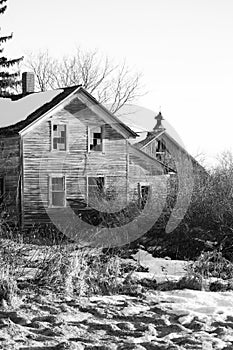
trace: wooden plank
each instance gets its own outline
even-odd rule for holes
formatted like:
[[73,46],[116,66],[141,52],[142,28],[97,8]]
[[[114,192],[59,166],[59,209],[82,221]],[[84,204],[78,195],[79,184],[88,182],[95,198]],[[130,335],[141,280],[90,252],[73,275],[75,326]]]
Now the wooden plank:
[[[126,187],[127,151],[125,139],[113,128],[105,123],[101,118],[88,109],[83,107],[76,98],[70,106],[66,106],[48,119],[41,123],[27,134],[23,137],[24,179],[24,217],[25,225],[30,221],[35,220],[45,222],[50,222],[45,210],[51,210],[48,207],[48,178],[51,174],[63,174],[66,178],[66,196],[67,202],[74,207],[79,205],[83,206],[86,199],[86,176],[101,176],[119,178],[123,179],[121,188],[122,194],[122,198],[126,198]],[[67,151],[51,151],[51,127],[52,123],[66,123],[68,126],[68,143]],[[94,126],[92,125],[104,127],[104,152],[88,151],[88,126]]]

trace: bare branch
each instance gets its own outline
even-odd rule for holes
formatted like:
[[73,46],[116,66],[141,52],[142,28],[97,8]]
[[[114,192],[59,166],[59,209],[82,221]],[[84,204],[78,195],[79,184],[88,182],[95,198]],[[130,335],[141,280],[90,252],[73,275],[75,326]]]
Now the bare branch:
[[101,56],[98,50],[84,51],[79,46],[72,55],[65,56],[60,59],[56,59],[49,55],[48,51],[40,52],[36,55],[30,54],[27,55],[27,67],[34,72],[36,80],[36,88],[41,91],[76,85],[81,85],[91,93],[101,103],[111,105],[110,109],[113,113],[119,110],[125,103],[129,103],[133,101],[137,98],[142,95],[140,83],[142,77],[141,74],[131,72],[124,61],[122,65],[116,65],[106,56]]

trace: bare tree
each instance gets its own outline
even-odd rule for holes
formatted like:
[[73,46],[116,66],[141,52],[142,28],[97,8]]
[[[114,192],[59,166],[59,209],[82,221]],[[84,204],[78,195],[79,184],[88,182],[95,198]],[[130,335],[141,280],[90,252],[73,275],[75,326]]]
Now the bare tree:
[[42,91],[76,85],[81,85],[94,96],[99,102],[109,106],[113,113],[119,110],[124,104],[134,101],[137,97],[142,96],[141,74],[137,73],[132,73],[125,63],[119,64],[115,64],[106,56],[102,57],[97,50],[91,51],[85,51],[78,47],[73,55],[64,56],[60,59],[55,58],[46,51],[40,52],[36,54],[28,53],[26,60],[26,67],[35,73],[36,85],[37,90]]

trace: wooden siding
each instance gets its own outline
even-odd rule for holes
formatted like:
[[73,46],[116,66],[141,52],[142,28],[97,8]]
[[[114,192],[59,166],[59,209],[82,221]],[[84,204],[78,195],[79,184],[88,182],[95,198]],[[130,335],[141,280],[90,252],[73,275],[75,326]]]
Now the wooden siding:
[[9,215],[9,220],[14,222],[14,223],[18,222],[20,211],[20,194],[21,196],[20,187],[21,186],[20,179],[20,137],[12,137],[6,138],[1,136],[0,141],[0,177],[4,179],[4,195],[3,206]]
[[150,187],[150,190],[152,195],[159,192],[160,190],[160,184],[168,183],[167,182],[169,176],[162,173],[154,175],[150,173],[150,172],[139,165],[132,162],[131,163],[129,167],[129,174],[128,191],[129,201],[132,202],[138,202],[140,198],[139,187],[141,185],[146,185]]
[[[75,96],[68,104],[39,124],[23,137],[24,179],[24,223],[45,222],[50,222],[46,212],[54,211],[54,208],[49,208],[49,176],[64,175],[66,179],[66,199],[68,204],[73,208],[81,208],[85,207],[87,191],[87,176],[104,176],[106,179],[106,185],[112,187],[113,183],[116,183],[122,199],[126,204],[126,180],[127,158],[127,149],[126,140],[117,132],[111,126],[106,124],[103,120],[92,112]],[[51,132],[52,123],[66,123],[68,136],[67,143],[67,151],[52,151]],[[92,151],[88,152],[88,126],[104,126],[104,151],[100,152]],[[121,186],[118,185],[120,180]]]
[[[143,152],[159,160],[170,167],[174,169],[175,169],[175,163],[173,155],[171,154],[172,150],[174,152],[178,152],[180,155],[180,148],[175,144],[165,135],[162,136],[157,139],[156,139],[151,142],[146,146],[143,148]],[[156,151],[157,146],[158,144],[158,140],[164,140],[166,144],[166,151],[162,154],[158,154]]]

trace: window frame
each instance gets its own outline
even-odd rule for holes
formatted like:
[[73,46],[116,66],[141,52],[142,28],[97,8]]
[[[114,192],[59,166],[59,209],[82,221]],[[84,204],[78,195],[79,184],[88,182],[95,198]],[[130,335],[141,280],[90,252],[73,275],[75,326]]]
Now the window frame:
[[5,191],[5,180],[4,176],[0,176],[0,191],[2,188],[2,195],[0,195],[0,203],[1,205],[4,201]]
[[160,154],[165,152],[167,148],[166,145],[166,141],[163,139],[159,139],[158,141],[157,139],[157,143],[156,152],[158,154]]
[[[54,121],[51,121],[51,151],[54,152],[67,152],[68,150],[68,123],[59,121],[58,122]],[[54,136],[54,129],[53,131],[54,126],[55,125],[59,126],[60,125],[65,126],[65,149],[55,149],[53,144]]]
[[[88,141],[87,139],[88,145],[88,153],[96,153],[94,152],[104,153],[104,132],[105,130],[103,125],[90,125],[92,126],[88,126],[87,135]],[[91,143],[90,145],[91,137],[91,129],[95,129],[93,128],[100,128],[101,130],[101,150],[97,150],[91,149]]]
[[[49,191],[48,195],[49,203],[49,208],[65,208],[67,206],[66,199],[66,176],[63,174],[50,174],[49,177]],[[53,191],[52,188],[52,179],[54,179],[55,178],[62,178],[63,180],[63,184],[64,188],[63,193],[64,191],[64,195],[63,204],[65,204],[61,206],[53,205],[53,201],[52,196],[53,192],[62,192],[60,191]]]
[[91,176],[93,175],[87,175],[86,180],[86,205],[89,206],[89,178],[102,178],[103,180],[103,191],[105,190],[106,186],[106,177],[103,175],[97,175]]
[[[138,202],[139,208],[143,210],[145,206],[151,195],[152,188],[150,183],[144,182],[139,182],[138,185]],[[147,194],[148,195],[144,196],[148,198],[144,198],[143,193],[143,188],[147,188],[148,190]]]

